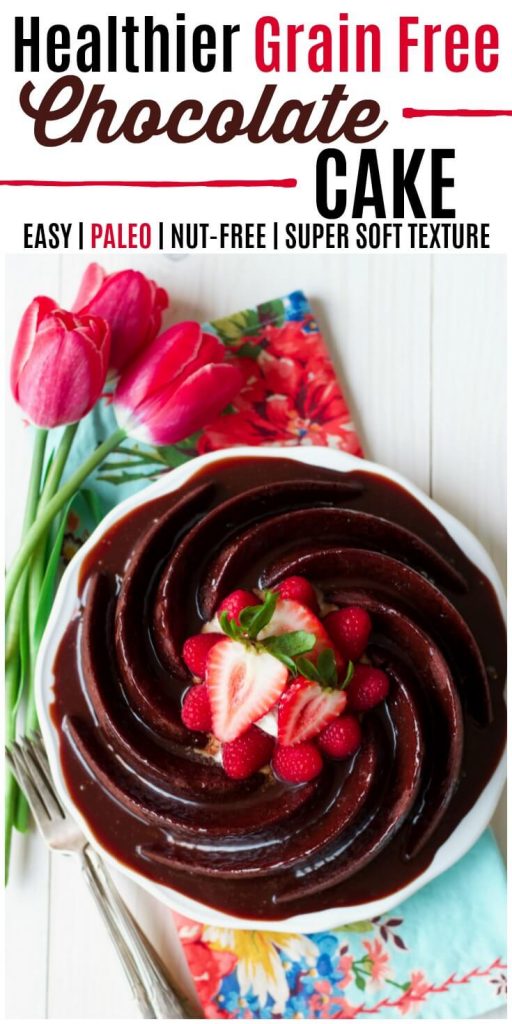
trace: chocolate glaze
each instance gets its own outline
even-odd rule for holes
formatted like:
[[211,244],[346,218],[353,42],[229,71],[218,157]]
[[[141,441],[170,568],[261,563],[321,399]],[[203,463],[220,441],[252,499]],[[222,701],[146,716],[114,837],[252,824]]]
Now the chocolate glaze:
[[[233,915],[272,919],[339,905],[353,905],[394,892],[422,872],[477,798],[494,771],[505,744],[505,630],[493,588],[428,511],[398,485],[364,470],[341,474],[283,459],[228,459],[202,470],[177,492],[144,504],[113,526],[96,545],[81,568],[79,609],[66,631],[56,659],[53,716],[59,730],[61,760],[68,787],[96,836],[117,858],[149,877]],[[180,701],[191,680],[180,654],[184,639],[211,617],[218,602],[233,588],[270,586],[295,572],[307,575],[333,604],[356,603],[369,609],[374,625],[369,654],[392,678],[386,706],[364,717],[364,744],[351,762],[327,763],[318,780],[301,786],[284,785],[266,770],[243,783],[231,780],[201,750],[204,740],[181,725]]]

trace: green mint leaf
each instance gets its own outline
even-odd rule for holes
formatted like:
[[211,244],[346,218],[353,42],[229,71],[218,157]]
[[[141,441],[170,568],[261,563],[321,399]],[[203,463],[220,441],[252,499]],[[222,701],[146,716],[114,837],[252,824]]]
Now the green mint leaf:
[[297,667],[301,675],[308,679],[319,683],[321,682],[321,678],[315,664],[310,660],[304,657],[298,657],[296,660]]
[[262,607],[260,603],[253,606],[249,606],[245,608],[240,612],[239,619],[240,624],[244,632],[249,632],[251,628],[255,617]]
[[350,683],[354,674],[355,668],[354,663],[349,660],[347,667],[345,678],[341,686],[342,690],[346,689]]
[[327,648],[319,654],[315,665],[310,659],[303,657],[296,658],[296,664],[299,671],[304,677],[317,683],[324,687],[331,688],[336,688],[339,684],[338,679],[338,675],[334,651],[330,648]]
[[[256,606],[256,610],[250,618],[250,622],[249,626],[246,630],[249,639],[255,639],[260,631],[268,625],[274,613],[277,604],[278,594],[266,590],[263,604]],[[244,609],[240,617],[241,624],[245,627],[245,620],[241,620],[245,611],[252,611],[252,609]]]
[[338,680],[338,676],[334,652],[331,648],[327,648],[319,654],[317,661],[317,668],[323,685],[330,687],[336,687]]
[[292,632],[270,637],[262,641],[263,645],[272,653],[278,652],[292,658],[312,650],[315,645],[316,640],[315,635],[303,630],[300,630]]
[[239,639],[242,635],[242,629],[237,624],[233,618],[230,618],[227,611],[223,611],[219,617],[219,624],[223,632],[232,639]]

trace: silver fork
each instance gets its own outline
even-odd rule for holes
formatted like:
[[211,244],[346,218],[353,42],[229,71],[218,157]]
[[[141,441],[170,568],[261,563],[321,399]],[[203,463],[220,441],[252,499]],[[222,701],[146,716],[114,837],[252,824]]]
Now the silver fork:
[[127,908],[100,857],[89,843],[78,825],[63,807],[55,791],[45,750],[40,734],[35,734],[29,739],[20,739],[5,750],[13,773],[26,796],[39,830],[50,849],[78,857],[82,871],[104,920],[131,986],[133,994],[143,1019],[195,1019],[199,1015],[183,995],[179,995],[167,978],[160,960]]

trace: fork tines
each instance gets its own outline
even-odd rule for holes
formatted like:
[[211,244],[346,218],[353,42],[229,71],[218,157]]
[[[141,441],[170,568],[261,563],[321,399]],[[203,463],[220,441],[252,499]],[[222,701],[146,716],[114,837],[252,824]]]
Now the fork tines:
[[52,819],[66,817],[56,793],[52,781],[47,757],[40,733],[34,732],[28,737],[19,739],[11,744],[6,751],[8,761],[20,788],[24,791],[36,819],[43,822],[45,818]]

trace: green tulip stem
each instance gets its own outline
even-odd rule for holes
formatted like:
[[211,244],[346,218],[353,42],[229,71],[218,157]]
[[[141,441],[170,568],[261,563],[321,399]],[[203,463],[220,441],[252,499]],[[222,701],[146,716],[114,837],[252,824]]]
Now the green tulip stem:
[[[17,588],[6,627],[6,657],[8,661],[5,677],[6,689],[6,742],[10,744],[16,737],[16,710],[18,702],[22,668],[19,649],[19,636],[22,617],[26,612],[26,577],[23,565],[21,585]],[[39,497],[47,438],[48,434],[47,430],[38,428],[35,433],[31,468],[22,531],[22,538],[26,536],[35,519]],[[8,878],[12,833],[18,788],[12,773],[7,770],[5,784],[5,882]]]
[[38,512],[56,492],[59,486],[69,453],[79,425],[79,422],[65,426],[62,436],[47,474],[41,494],[38,507]]
[[59,489],[48,502],[28,531],[6,576],[5,601],[7,612],[10,607],[21,577],[28,561],[57,514],[81,486],[84,481],[103,460],[126,437],[126,430],[119,428],[92,452]]
[[[28,575],[28,591],[29,655],[27,668],[28,686],[24,728],[25,735],[30,735],[37,727],[37,714],[35,704],[34,681],[34,673],[37,649],[34,637],[36,620],[47,559],[47,542],[50,528],[38,543],[31,560]],[[46,476],[37,508],[37,517],[58,489],[71,447],[79,425],[77,421],[65,427]],[[28,804],[22,792],[18,793],[14,815],[14,825],[18,831],[25,832],[28,826]]]
[[[78,428],[78,422],[66,426],[48,471],[38,504],[37,511],[38,518],[49,501],[57,492],[72,444]],[[30,631],[32,635],[38,607],[41,587],[45,571],[47,534],[41,539],[35,551],[32,559],[29,577],[29,611]]]
[[[6,743],[10,744],[15,739],[16,731],[16,715],[15,710],[20,682],[20,673],[19,656],[13,656],[5,671],[6,705],[6,721],[5,725]],[[8,767],[6,769],[4,794],[5,802],[4,832],[5,838],[4,867],[5,885],[8,881],[12,834],[18,795],[18,787],[15,779]]]
[[[48,431],[38,428],[35,433],[31,468],[21,538],[23,540],[34,521],[38,505]],[[14,599],[6,627],[6,645],[5,654],[6,662],[10,661],[11,657],[17,653],[20,622],[24,601],[23,589],[20,585]]]

